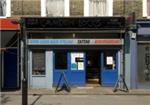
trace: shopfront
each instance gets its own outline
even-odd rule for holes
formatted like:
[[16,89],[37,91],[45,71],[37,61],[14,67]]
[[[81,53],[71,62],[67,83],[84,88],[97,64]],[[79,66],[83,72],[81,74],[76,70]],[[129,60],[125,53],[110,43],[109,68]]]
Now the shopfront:
[[[121,55],[122,57],[121,50],[123,49],[124,39],[124,25],[125,19],[122,17],[107,17],[87,18],[60,18],[59,22],[54,20],[59,18],[36,18],[37,19],[29,18],[24,18],[26,22],[26,31],[28,31],[28,49],[29,55],[28,59],[29,63],[28,65],[29,69],[29,73],[28,74],[30,79],[29,83],[31,87],[45,88],[45,87],[49,88],[57,85],[61,74],[63,70],[68,81],[71,86],[86,86],[86,84],[99,84],[102,86],[114,86],[118,78],[118,75],[121,70]],[[49,26],[47,23],[44,27],[46,28],[40,28],[36,24],[41,22],[38,21],[42,21],[45,19],[45,23],[50,22],[54,22]],[[70,23],[64,23],[62,22],[72,22]],[[32,22],[36,22],[35,24],[31,23]],[[61,24],[59,23],[61,19]],[[30,22],[28,25],[28,20]],[[57,24],[54,23],[57,22]]]
[[132,32],[130,36],[130,54],[131,54],[129,58],[132,60],[129,63],[128,61],[128,65],[130,65],[130,73],[129,77],[131,82],[130,83],[130,88],[141,88],[143,89],[150,88],[150,20],[148,19],[140,19],[136,21],[137,28],[137,32],[135,35],[135,32]]
[[148,19],[144,19],[142,20],[143,19],[137,21],[137,25],[138,25],[142,26],[138,28],[137,46],[137,60],[138,58],[137,62],[138,60],[137,65],[137,80],[138,82],[137,87],[140,88],[149,88],[150,86],[150,20]]

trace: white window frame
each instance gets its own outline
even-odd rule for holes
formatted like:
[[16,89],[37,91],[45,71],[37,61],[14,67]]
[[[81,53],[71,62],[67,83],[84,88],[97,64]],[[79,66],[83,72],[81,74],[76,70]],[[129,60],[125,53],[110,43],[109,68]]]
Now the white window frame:
[[[107,11],[107,15],[105,16],[113,16],[113,0],[106,0],[106,3],[108,4],[106,4],[108,8]],[[89,0],[84,0],[84,16],[89,16]]]
[[147,9],[148,9],[147,4],[147,0],[143,0],[143,17],[145,17],[150,18],[150,16],[148,16]]
[[11,16],[11,0],[6,0],[6,15],[4,16],[0,16],[0,18],[6,18]]
[[[64,0],[64,15],[65,17],[70,16],[70,11],[69,10],[70,4],[70,0]],[[46,11],[46,0],[41,0],[41,15],[42,17],[46,17],[47,16]]]

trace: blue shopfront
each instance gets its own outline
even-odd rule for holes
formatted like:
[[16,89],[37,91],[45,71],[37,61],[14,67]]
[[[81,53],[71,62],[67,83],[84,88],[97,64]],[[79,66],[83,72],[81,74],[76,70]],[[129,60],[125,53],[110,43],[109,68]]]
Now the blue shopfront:
[[[22,19],[25,23],[23,30],[27,36],[28,56],[28,70],[29,86],[36,88],[51,88],[57,85],[59,81],[62,71],[63,71],[66,76],[68,83],[72,86],[85,86],[89,84],[95,84],[103,86],[114,86],[118,78],[118,76],[121,72],[123,67],[123,52],[125,29],[125,18],[123,17],[79,17],[75,18],[71,17],[69,18],[24,18]],[[63,84],[64,82],[62,79],[61,83]]]
[[126,60],[128,66],[125,73],[130,75],[126,75],[126,80],[128,84],[129,82],[128,86],[131,88],[136,88],[149,89],[150,87],[150,19],[142,18],[144,19],[138,19],[136,22],[137,30],[131,30],[129,35],[129,45],[127,47],[129,48],[129,52],[127,56],[128,62]]
[[[118,74],[120,70],[120,64],[121,66],[120,60],[121,54],[120,52],[123,41],[122,39],[29,39],[28,44],[33,47],[36,46],[52,46],[52,48],[47,48],[51,50],[52,54],[50,58],[52,63],[45,66],[52,65],[53,65],[51,69],[53,75],[52,76],[52,85],[55,86],[57,85],[61,76],[63,70],[65,74],[68,81],[71,86],[84,86],[87,84],[99,84],[102,86],[114,86],[118,78]],[[31,48],[31,52],[35,50]],[[47,54],[46,59],[49,58]],[[53,47],[53,46],[57,47],[57,49]],[[65,81],[61,81],[62,84]],[[34,77],[32,78],[35,78],[35,74]],[[46,49],[45,52],[47,52]],[[40,80],[36,81],[39,82],[39,81]],[[78,43],[81,42],[83,43]]]

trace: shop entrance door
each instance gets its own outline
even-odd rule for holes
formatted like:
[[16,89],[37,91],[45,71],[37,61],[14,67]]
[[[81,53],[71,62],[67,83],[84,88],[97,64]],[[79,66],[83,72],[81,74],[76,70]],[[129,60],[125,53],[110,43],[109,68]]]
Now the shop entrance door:
[[91,51],[87,51],[86,54],[86,83],[89,84],[99,84],[100,83],[101,85],[100,81],[100,77],[101,79],[100,74],[101,73],[100,66],[100,51],[96,50],[89,50]]
[[117,55],[118,51],[116,50],[104,50],[106,51],[102,51],[101,54],[101,75],[99,75],[103,78],[101,80],[102,86],[114,86],[118,78],[118,53]]

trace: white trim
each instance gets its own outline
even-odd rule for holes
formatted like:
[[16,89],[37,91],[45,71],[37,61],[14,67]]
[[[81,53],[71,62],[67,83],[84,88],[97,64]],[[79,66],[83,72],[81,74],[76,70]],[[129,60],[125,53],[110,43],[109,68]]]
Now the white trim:
[[147,11],[147,0],[143,0],[143,17],[147,17],[148,16]]
[[6,0],[6,16],[0,16],[0,18],[4,18],[12,16],[11,15],[11,0]]
[[11,0],[6,0],[6,5],[7,3],[6,10],[6,17],[10,17],[11,15]]
[[70,16],[70,0],[64,0],[64,11],[65,9],[64,13],[65,11],[64,16]]
[[89,0],[84,0],[84,16],[89,16]]
[[[113,0],[106,0],[107,5],[106,3],[107,7],[107,15],[105,16],[113,16]],[[89,5],[89,0],[84,0],[84,16],[89,16],[89,8],[90,10]]]
[[113,16],[113,0],[107,0],[106,3],[108,4],[106,4],[108,8],[107,11],[107,16]]
[[44,17],[46,16],[46,0],[41,0],[41,16]]

